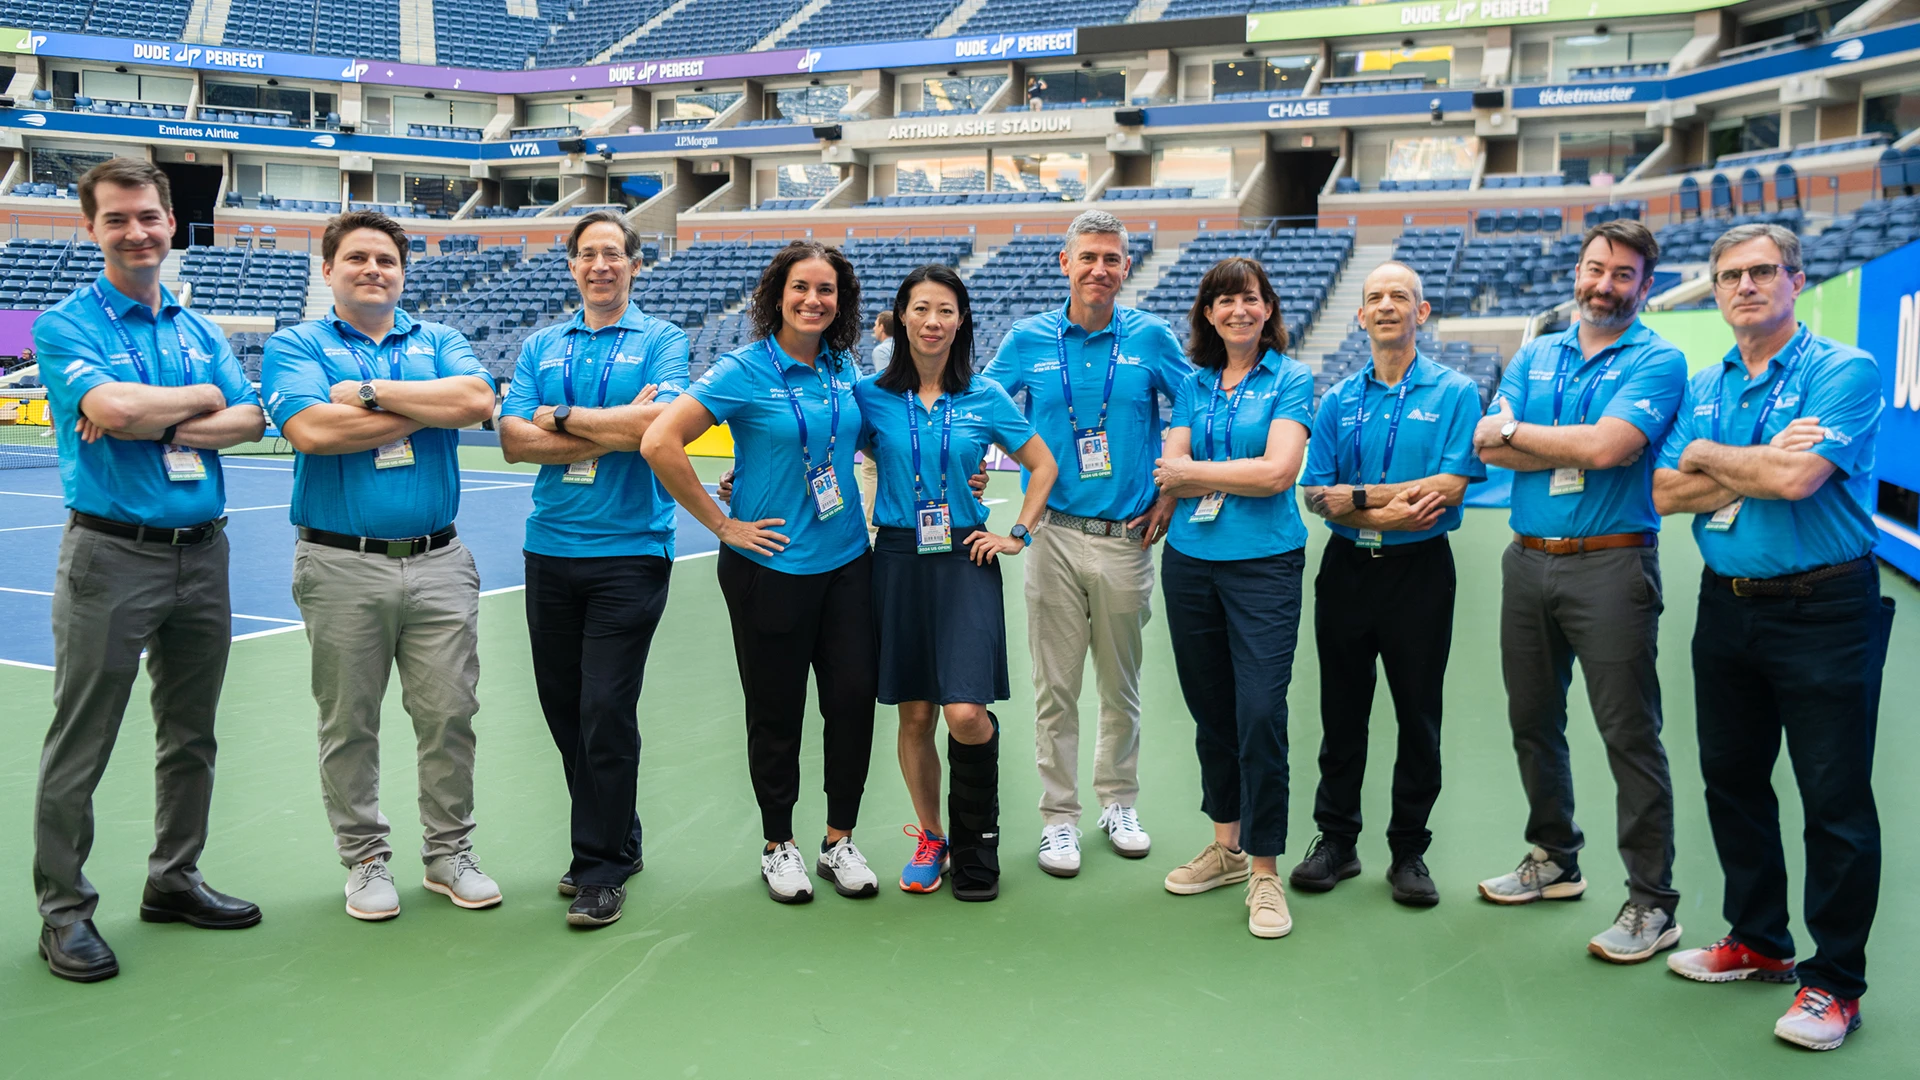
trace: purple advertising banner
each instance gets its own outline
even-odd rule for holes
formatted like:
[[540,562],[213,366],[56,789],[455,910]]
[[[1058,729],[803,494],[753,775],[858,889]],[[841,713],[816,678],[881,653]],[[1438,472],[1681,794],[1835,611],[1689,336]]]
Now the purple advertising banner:
[[416,65],[393,61],[361,60],[360,82],[365,83],[486,93],[525,94],[619,86],[632,86],[781,75],[807,70],[802,66],[810,55],[806,50],[794,49],[719,56],[631,61],[575,68],[496,71]]
[[38,310],[0,309],[0,355],[19,356],[33,346],[32,327],[35,321],[42,312]]

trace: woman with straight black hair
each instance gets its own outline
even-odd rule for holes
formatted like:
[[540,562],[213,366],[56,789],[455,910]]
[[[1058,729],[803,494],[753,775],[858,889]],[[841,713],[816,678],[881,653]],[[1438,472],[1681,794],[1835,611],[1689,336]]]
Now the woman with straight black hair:
[[1258,261],[1229,257],[1206,271],[1191,309],[1189,354],[1196,368],[1180,388],[1155,480],[1163,492],[1179,498],[1161,562],[1168,623],[1182,693],[1197,724],[1196,746],[1201,768],[1202,809],[1212,821],[1215,839],[1195,859],[1167,874],[1167,891],[1188,896],[1246,880],[1249,932],[1260,938],[1278,938],[1290,932],[1291,920],[1276,864],[1285,847],[1288,791],[1287,699],[1300,615],[1306,532],[1291,490],[1301,469],[1311,420],[1312,376],[1305,366],[1285,355],[1287,339],[1276,294]]
[[[854,453],[862,435],[851,350],[862,330],[856,272],[839,249],[797,240],[778,251],[762,275],[750,303],[753,340],[724,355],[648,429],[641,451],[677,502],[720,538],[717,575],[728,609],[745,703],[749,768],[763,821],[762,875],[773,900],[800,904],[813,898],[804,859],[793,841],[792,809],[799,794],[799,757],[809,669],[813,672],[823,724],[827,828],[814,869],[845,896],[874,896],[878,881],[852,840],[871,753],[876,683],[876,651],[871,598],[872,561],[855,479]],[[735,443],[736,469],[730,516],[707,494],[685,447],[717,423],[728,423]]]
[[[967,289],[951,268],[928,264],[910,272],[892,302],[896,347],[891,366],[854,387],[864,421],[862,444],[879,465],[873,581],[874,617],[879,634],[878,700],[899,707],[899,761],[919,821],[906,832],[919,841],[899,880],[905,892],[935,892],[950,864],[956,898],[989,901],[998,895],[998,723],[988,706],[1010,696],[1001,574],[995,557],[1023,552],[1041,515],[1058,469],[1047,447],[999,384],[972,372],[972,327]],[[969,473],[995,444],[1032,474],[1017,521],[1005,537],[986,530],[987,511],[969,488]],[[942,715],[947,722],[950,783],[946,828],[940,814],[941,769],[933,731]]]

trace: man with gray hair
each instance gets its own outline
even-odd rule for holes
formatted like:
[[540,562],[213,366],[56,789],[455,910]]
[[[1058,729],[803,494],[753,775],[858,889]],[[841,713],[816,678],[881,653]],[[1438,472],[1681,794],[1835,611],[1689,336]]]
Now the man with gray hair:
[[1092,653],[1100,705],[1093,785],[1103,808],[1098,822],[1119,854],[1133,859],[1148,855],[1151,842],[1136,816],[1140,714],[1138,684],[1143,658],[1142,632],[1151,614],[1152,544],[1163,537],[1176,501],[1159,495],[1152,477],[1161,442],[1158,395],[1170,400],[1192,369],[1166,322],[1115,301],[1131,267],[1125,226],[1110,213],[1089,209],[1070,223],[1058,261],[1070,291],[1063,307],[1016,322],[984,373],[1011,394],[1026,393],[1026,414],[1062,466],[1042,527],[1028,540],[1033,549],[1025,580],[1036,704],[1037,762],[1043,786],[1040,867],[1056,877],[1073,877],[1080,869],[1078,793],[1079,700],[1086,657]]
[[[1654,472],[1653,498],[1660,513],[1693,513],[1693,532],[1705,560],[1693,643],[1697,729],[1709,820],[1726,881],[1722,912],[1731,929],[1713,945],[1668,956],[1672,971],[1697,981],[1799,981],[1801,990],[1774,1028],[1778,1038],[1816,1050],[1836,1049],[1860,1023],[1867,941],[1877,906],[1881,864],[1880,828],[1871,784],[1875,728],[1894,602],[1880,595],[1873,522],[1875,449],[1882,408],[1880,376],[1871,354],[1814,334],[1795,318],[1795,303],[1805,283],[1798,236],[1777,225],[1743,225],[1722,234],[1709,253],[1714,297],[1737,342],[1723,360],[1694,374]],[[1784,732],[1805,815],[1805,923],[1818,951],[1795,969],[1787,899],[1788,878],[1772,776]]]

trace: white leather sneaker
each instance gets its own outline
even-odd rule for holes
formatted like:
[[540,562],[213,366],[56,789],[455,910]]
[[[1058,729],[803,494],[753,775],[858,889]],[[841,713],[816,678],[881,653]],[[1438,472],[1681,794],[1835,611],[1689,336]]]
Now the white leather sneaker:
[[1140,826],[1136,810],[1132,807],[1115,804],[1105,808],[1096,824],[1107,833],[1112,847],[1120,855],[1130,858],[1142,858],[1148,855],[1151,849],[1151,838]]
[[1043,830],[1038,856],[1039,867],[1045,872],[1056,877],[1075,877],[1080,869],[1081,860],[1078,840],[1081,834],[1079,828],[1067,823],[1047,825]]

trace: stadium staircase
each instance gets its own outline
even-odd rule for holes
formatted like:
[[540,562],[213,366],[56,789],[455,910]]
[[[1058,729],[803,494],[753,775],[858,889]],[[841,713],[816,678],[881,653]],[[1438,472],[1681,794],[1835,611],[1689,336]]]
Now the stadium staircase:
[[692,0],[674,0],[674,2],[615,42],[592,57],[589,64],[600,64],[608,62],[615,56],[636,43],[641,38],[680,13],[694,1]]
[[219,45],[224,41],[228,16],[231,9],[231,0],[194,0],[182,36],[184,42]]
[[437,65],[437,51],[435,35],[436,21],[433,0],[400,0],[399,23],[399,59],[406,64]]
[[956,36],[965,24],[971,18],[986,4],[987,0],[965,0],[927,34],[928,38],[938,38]]
[[1304,343],[1293,350],[1293,355],[1315,372],[1323,371],[1325,358],[1339,349],[1354,324],[1353,314],[1360,306],[1364,281],[1370,271],[1393,256],[1394,245],[1390,243],[1359,245],[1337,277],[1322,310],[1322,314],[1307,335]]
[[832,0],[809,0],[804,6],[771,32],[751,47],[749,51],[765,51],[775,48],[788,36],[796,31],[815,14],[828,5]]

